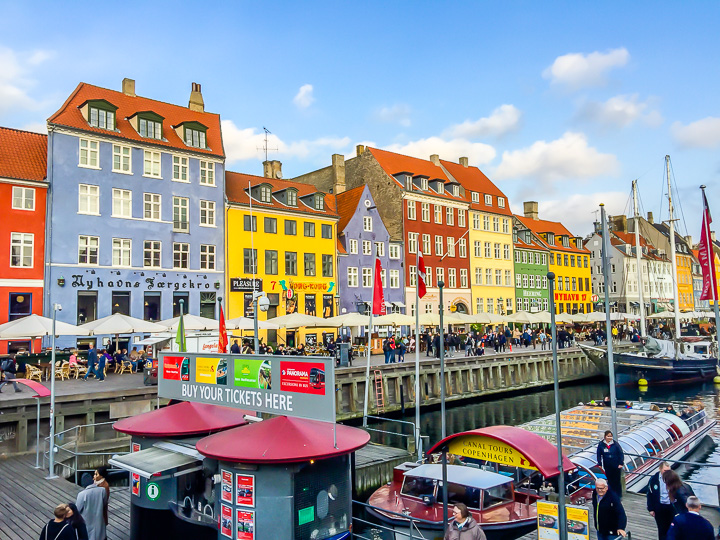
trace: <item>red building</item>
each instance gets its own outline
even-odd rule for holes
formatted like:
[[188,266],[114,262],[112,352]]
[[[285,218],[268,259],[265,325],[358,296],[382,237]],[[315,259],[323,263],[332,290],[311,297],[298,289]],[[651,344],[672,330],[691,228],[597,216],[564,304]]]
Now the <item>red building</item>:
[[[42,315],[45,236],[45,226],[47,185],[47,135],[0,127],[0,213],[3,217],[0,221],[0,259],[0,324],[34,313]],[[0,354],[31,348],[28,340],[0,341]],[[36,339],[36,350],[42,345]]]

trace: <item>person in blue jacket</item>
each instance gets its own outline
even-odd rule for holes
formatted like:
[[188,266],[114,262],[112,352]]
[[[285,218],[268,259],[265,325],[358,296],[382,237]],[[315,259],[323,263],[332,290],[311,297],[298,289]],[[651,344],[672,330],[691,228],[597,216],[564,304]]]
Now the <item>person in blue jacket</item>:
[[648,485],[646,498],[647,500],[647,509],[656,522],[658,530],[658,540],[666,540],[668,530],[675,515],[675,511],[669,495],[669,491],[663,477],[665,471],[671,470],[670,466],[667,462],[663,461],[659,463],[658,472],[651,476]]
[[626,537],[627,518],[626,513],[618,495],[609,489],[607,481],[598,477],[592,496],[592,504],[594,520],[598,540],[613,540],[618,536]]
[[690,496],[687,500],[688,513],[679,514],[674,518],[667,535],[667,540],[714,540],[715,536],[713,527],[710,522],[699,514],[702,506],[700,500],[694,496]]
[[597,462],[603,469],[606,475],[610,489],[620,498],[622,498],[622,485],[621,476],[624,465],[624,454],[620,445],[613,440],[613,435],[612,431],[608,430],[604,432],[604,439],[598,444],[597,451]]

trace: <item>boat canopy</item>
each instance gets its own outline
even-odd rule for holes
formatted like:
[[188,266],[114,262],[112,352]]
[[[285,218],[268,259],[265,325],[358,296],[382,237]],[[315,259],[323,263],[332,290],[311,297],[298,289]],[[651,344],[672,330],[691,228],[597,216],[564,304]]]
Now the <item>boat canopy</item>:
[[[493,472],[466,466],[456,465],[447,465],[447,482],[480,489],[489,489],[494,487],[512,482],[513,478]],[[442,482],[442,464],[425,464],[414,468],[404,473],[404,477],[414,477],[425,478]]]

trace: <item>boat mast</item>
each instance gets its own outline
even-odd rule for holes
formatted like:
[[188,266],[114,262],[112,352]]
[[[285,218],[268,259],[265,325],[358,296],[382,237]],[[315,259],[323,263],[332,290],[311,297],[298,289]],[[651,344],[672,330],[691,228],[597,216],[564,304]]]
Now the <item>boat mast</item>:
[[638,211],[637,180],[632,181],[634,207],[635,229],[636,258],[637,262],[637,272],[638,288],[640,311],[640,335],[644,336],[646,333],[645,308],[644,303],[642,269],[642,250],[640,242],[640,234],[639,230],[640,224],[640,216]]
[[673,284],[674,313],[675,329],[675,339],[680,339],[680,321],[679,312],[680,314],[677,270],[674,221],[674,211],[672,201],[672,192],[670,174],[670,155],[665,156],[668,191],[669,217],[670,250]]

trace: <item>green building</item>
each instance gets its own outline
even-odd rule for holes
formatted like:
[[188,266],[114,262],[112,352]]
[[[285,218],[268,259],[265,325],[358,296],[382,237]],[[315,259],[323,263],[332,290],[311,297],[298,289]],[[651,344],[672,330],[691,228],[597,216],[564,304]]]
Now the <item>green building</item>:
[[547,274],[549,270],[548,262],[550,250],[541,238],[535,235],[518,220],[514,218],[513,222],[514,262],[516,310],[534,312],[549,310],[549,298]]

